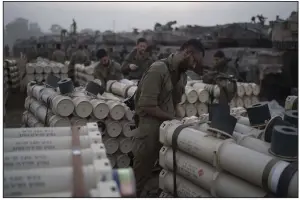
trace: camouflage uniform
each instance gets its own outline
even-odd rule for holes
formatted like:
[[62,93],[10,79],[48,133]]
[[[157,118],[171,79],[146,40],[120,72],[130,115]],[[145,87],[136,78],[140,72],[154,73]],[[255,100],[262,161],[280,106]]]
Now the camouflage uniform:
[[[144,75],[143,74],[149,67],[154,61],[155,60],[151,57],[149,55],[146,51],[145,53],[146,54],[142,57],[137,54],[137,50],[135,49],[126,56],[122,65],[122,73],[127,76],[128,79],[142,79],[140,78]],[[130,64],[134,64],[138,67],[136,70],[132,71],[129,67]]]
[[123,75],[121,71],[121,67],[120,64],[112,60],[111,59],[109,66],[104,66],[99,63],[99,64],[95,66],[94,71],[94,78],[97,79],[101,80],[105,85],[106,88],[106,82],[110,80],[119,80],[123,79]]
[[71,59],[70,58],[70,63],[68,69],[68,77],[72,79],[73,83],[75,80],[74,81],[75,76],[75,64],[87,64],[89,61],[87,56],[85,52],[83,51],[85,50],[78,49],[74,54],[73,52]]
[[178,69],[178,63],[175,62],[171,54],[167,59],[154,62],[149,69],[144,75],[138,87],[135,99],[136,113],[138,116],[138,133],[135,135],[133,148],[134,160],[133,168],[134,168],[137,185],[137,195],[141,193],[144,186],[150,175],[155,162],[158,158],[161,146],[159,142],[159,127],[163,121],[148,115],[143,110],[144,107],[153,107],[158,106],[162,110],[175,117],[175,105],[180,102],[187,80],[187,77],[185,73],[180,73]]
[[55,50],[52,55],[52,60],[60,63],[64,63],[65,61],[66,55],[65,57],[65,52],[61,50]]
[[216,84],[215,81],[216,77],[219,75],[231,75],[237,78],[239,77],[239,73],[237,69],[233,66],[228,66],[227,63],[229,61],[225,61],[216,65],[213,69],[213,70],[208,71],[203,77],[203,82],[209,84]]

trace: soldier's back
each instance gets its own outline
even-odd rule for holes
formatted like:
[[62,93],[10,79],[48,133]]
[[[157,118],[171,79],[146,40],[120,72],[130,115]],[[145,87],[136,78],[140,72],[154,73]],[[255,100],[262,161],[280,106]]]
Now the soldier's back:
[[64,63],[65,61],[65,53],[61,50],[57,50],[53,52],[52,60],[57,62]]

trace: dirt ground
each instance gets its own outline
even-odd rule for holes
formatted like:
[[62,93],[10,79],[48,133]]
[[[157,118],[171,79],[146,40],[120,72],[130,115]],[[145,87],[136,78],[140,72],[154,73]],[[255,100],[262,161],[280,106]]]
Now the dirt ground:
[[24,111],[24,104],[26,96],[26,94],[18,91],[13,91],[8,95],[8,99],[6,105],[6,110],[5,123],[7,128],[20,128],[22,125],[22,114]]

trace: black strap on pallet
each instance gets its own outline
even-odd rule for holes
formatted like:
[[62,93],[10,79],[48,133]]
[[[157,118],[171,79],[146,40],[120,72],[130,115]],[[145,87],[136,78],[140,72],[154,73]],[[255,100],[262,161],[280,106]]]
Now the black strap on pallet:
[[281,174],[279,179],[277,188],[276,192],[276,196],[285,198],[286,197],[288,196],[288,191],[290,182],[294,175],[298,170],[298,163],[296,162],[292,162],[294,163],[291,163],[285,168]]
[[177,140],[180,133],[184,128],[191,126],[191,124],[183,124],[185,125],[181,125],[176,128],[173,133],[172,140],[173,157],[173,193],[175,198],[179,197],[178,196],[177,191],[176,177],[177,171],[176,154],[177,149],[178,145]]

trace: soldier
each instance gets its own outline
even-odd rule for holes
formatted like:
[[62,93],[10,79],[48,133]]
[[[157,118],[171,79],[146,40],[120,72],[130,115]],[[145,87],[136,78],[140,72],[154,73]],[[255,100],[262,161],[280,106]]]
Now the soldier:
[[78,47],[77,51],[73,53],[71,57],[70,62],[68,69],[68,77],[71,78],[74,83],[75,83],[75,68],[75,64],[84,64],[86,66],[90,64],[90,61],[89,61],[87,56],[85,52],[84,51],[83,45],[80,44]]
[[204,48],[200,41],[195,39],[191,39],[182,45],[179,51],[165,59],[154,62],[144,74],[137,88],[135,99],[135,110],[136,114],[135,119],[138,128],[134,137],[133,153],[134,155],[134,162],[133,166],[137,183],[137,194],[139,197],[147,180],[149,179],[151,170],[158,158],[158,154],[160,149],[159,136],[159,127],[163,121],[175,119],[175,107],[180,101],[187,81],[186,70],[191,69],[196,72],[201,71],[200,69],[195,68],[196,66],[201,68],[202,60],[204,53]]
[[61,44],[57,43],[59,44],[56,44],[56,49],[53,53],[52,56],[52,60],[60,63],[64,63],[66,58],[65,52],[61,50]]
[[99,64],[95,67],[94,72],[94,78],[97,79],[101,80],[102,83],[105,88],[108,80],[119,80],[123,79],[123,74],[122,76],[121,68],[120,64],[111,59],[110,58],[107,53],[104,49],[101,49],[97,51],[97,57],[99,61]]
[[215,84],[215,80],[216,76],[220,75],[220,74],[228,76],[229,75],[233,76],[233,77],[237,78],[239,77],[239,73],[236,68],[232,66],[228,66],[228,63],[231,59],[226,58],[224,52],[222,51],[217,51],[214,55],[214,65],[212,70],[211,70],[203,76],[203,82],[206,83],[211,84]]
[[154,61],[155,60],[151,57],[149,55],[146,51],[148,45],[146,39],[142,38],[141,38],[137,40],[136,48],[127,55],[122,65],[122,73],[127,76],[128,79],[141,79],[141,78],[143,74]]

